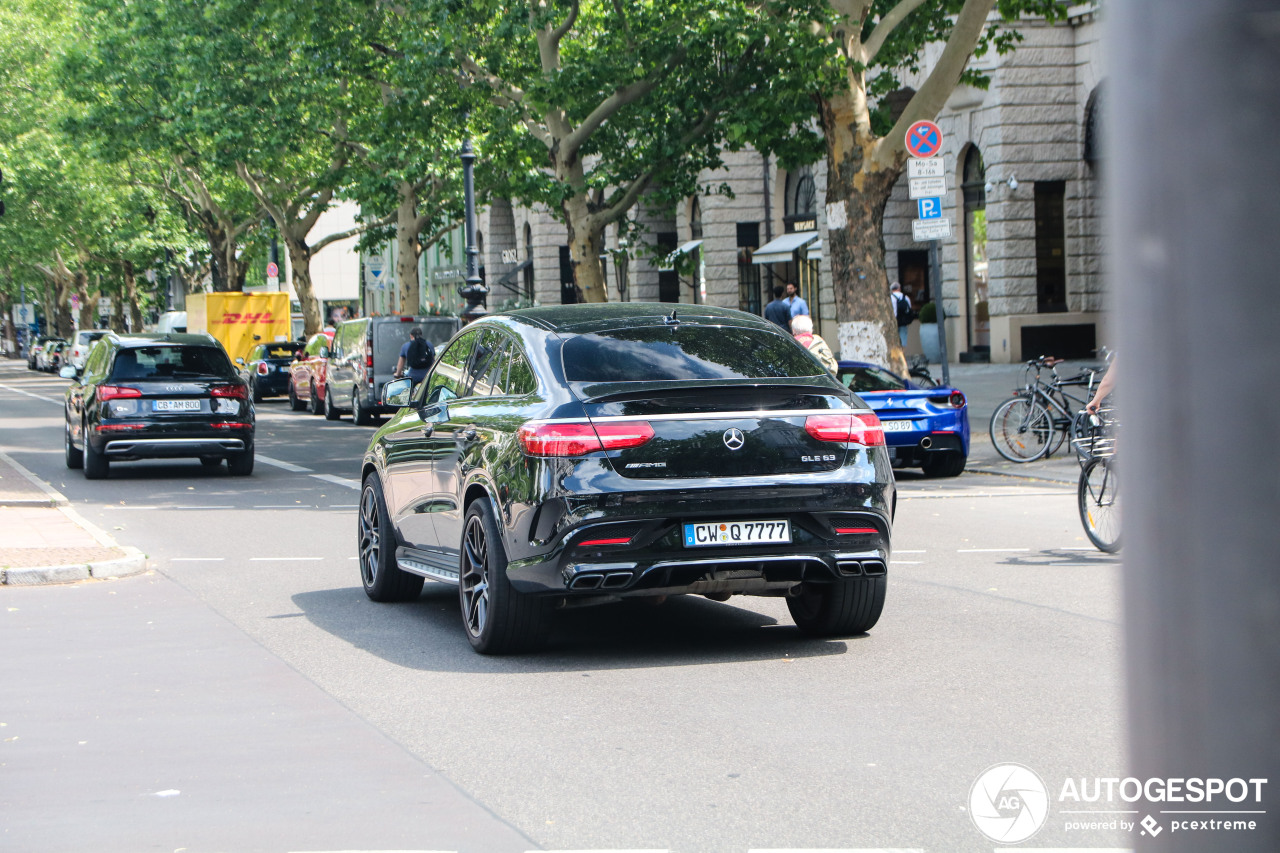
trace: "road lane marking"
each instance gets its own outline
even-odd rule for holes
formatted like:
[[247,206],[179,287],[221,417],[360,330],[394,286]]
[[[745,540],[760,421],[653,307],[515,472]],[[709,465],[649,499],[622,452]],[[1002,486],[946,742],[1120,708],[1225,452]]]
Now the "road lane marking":
[[8,390],[28,397],[53,403],[60,406],[64,405],[64,401],[51,398],[31,393],[15,387],[4,384],[0,384],[0,389]]
[[768,848],[750,848],[747,853],[924,853],[924,849],[918,848],[784,848],[780,849]]
[[894,553],[909,554],[920,554],[927,553],[927,551],[923,549],[919,550],[894,549]]
[[171,558],[171,562],[208,562],[223,561],[226,559],[222,557],[177,557]]
[[120,510],[157,510],[162,509],[162,507],[155,505],[104,505],[103,509]]
[[319,561],[325,558],[317,556],[281,556],[279,557],[258,557],[248,558],[252,561]]
[[311,474],[311,477],[327,482],[358,490],[361,487],[359,481],[328,474]]
[[256,454],[256,460],[267,465],[280,468],[284,470],[296,473],[311,473],[312,469],[290,463],[259,454]]
[[291,505],[254,505],[253,508],[258,509],[274,509],[278,508],[283,509],[305,509],[316,508],[312,505],[293,504]]
[[327,509],[349,509],[358,508],[358,505],[330,505]]
[[957,553],[990,553],[1013,552],[1027,552],[1031,550],[1030,548],[988,548],[984,549],[957,549]]
[[169,507],[170,509],[181,510],[199,510],[222,509],[235,509],[238,507],[231,505],[180,505],[178,506]]

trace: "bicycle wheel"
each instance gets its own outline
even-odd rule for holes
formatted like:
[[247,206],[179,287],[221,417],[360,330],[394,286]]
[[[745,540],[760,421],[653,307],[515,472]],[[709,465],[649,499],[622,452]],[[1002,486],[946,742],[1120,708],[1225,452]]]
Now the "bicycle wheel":
[[1095,457],[1089,460],[1081,471],[1078,487],[1078,506],[1081,520],[1088,538],[1099,549],[1108,553],[1118,552],[1120,545],[1120,527],[1121,521],[1117,471],[1114,462],[1114,457],[1102,458]]
[[1018,396],[1005,401],[993,413],[990,423],[990,433],[993,444],[998,453],[1007,460],[1020,463],[1033,461],[1042,457],[1057,443],[1057,432],[1054,427],[1052,417],[1042,404],[1026,396]]

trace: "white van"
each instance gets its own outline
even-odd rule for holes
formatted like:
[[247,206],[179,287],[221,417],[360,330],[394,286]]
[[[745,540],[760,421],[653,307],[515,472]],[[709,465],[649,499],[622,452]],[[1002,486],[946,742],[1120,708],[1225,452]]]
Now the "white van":
[[156,333],[187,333],[187,313],[184,311],[170,311],[160,315],[156,328]]

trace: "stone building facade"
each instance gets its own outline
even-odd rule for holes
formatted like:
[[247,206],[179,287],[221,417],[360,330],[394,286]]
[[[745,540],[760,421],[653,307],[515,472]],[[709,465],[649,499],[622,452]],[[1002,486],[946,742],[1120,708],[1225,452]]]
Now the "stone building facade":
[[[987,91],[963,87],[954,93],[937,120],[946,135],[943,154],[948,187],[944,214],[952,223],[952,238],[939,242],[934,269],[928,244],[911,241],[915,202],[908,200],[905,171],[886,209],[884,233],[888,278],[900,280],[917,306],[942,294],[951,359],[1013,362],[1044,353],[1084,357],[1102,342],[1103,281],[1096,128],[1102,74],[1098,49],[1100,23],[1093,3],[1071,8],[1068,19],[1054,24],[1029,19],[1018,24],[1023,40],[1008,57],[990,55],[978,63],[992,78]],[[772,286],[791,280],[801,286],[820,333],[834,346],[838,340],[831,269],[821,249],[825,235],[825,163],[785,171],[776,161],[749,150],[725,154],[724,168],[704,175],[704,186],[729,188],[686,200],[674,210],[639,209],[633,214],[644,230],[643,245],[620,245],[616,232],[607,236],[606,276],[612,300],[704,303],[761,313]],[[564,225],[547,209],[498,201],[479,213],[478,247],[491,310],[516,304],[573,302],[576,297]],[[456,304],[456,280],[433,279],[424,259],[424,301],[437,310]],[[907,352],[920,352],[919,324],[912,324]],[[456,279],[458,252],[451,268]]]

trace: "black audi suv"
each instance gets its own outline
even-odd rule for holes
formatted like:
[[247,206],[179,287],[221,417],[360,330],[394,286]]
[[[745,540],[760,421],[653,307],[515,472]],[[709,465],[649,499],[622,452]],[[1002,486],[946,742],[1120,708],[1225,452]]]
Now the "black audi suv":
[[427,379],[411,391],[409,379],[387,384],[385,402],[402,407],[374,436],[364,457],[358,520],[359,561],[365,592],[373,601],[407,601],[419,596],[425,578],[457,585],[466,634],[478,653],[501,654],[537,648],[548,636],[553,610],[612,599],[697,594],[721,601],[738,594],[784,597],[801,632],[823,636],[864,633],[878,621],[884,600],[895,494],[894,479],[878,417],[789,336],[755,315],[703,306],[648,303],[541,307],[488,316],[464,328],[444,347]]
[[216,468],[226,458],[231,475],[251,475],[254,465],[254,416],[246,385],[215,338],[206,334],[105,334],[91,349],[81,370],[67,365],[62,374],[73,379],[65,398],[65,457],[67,468],[82,468],[87,479],[106,478],[111,462],[149,458],[198,457],[207,468]]

